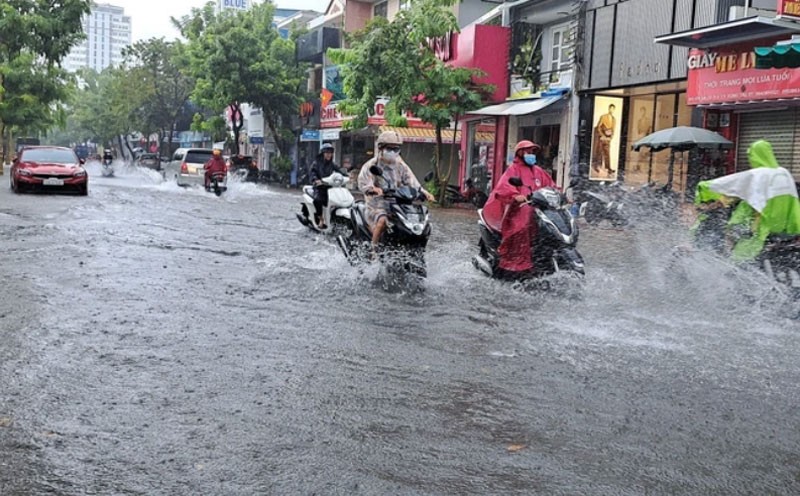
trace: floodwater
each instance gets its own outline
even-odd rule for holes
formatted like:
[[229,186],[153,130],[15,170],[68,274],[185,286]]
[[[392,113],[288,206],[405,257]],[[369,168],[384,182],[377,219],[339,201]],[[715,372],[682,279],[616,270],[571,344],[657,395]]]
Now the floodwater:
[[586,285],[581,295],[526,293],[481,276],[470,264],[477,237],[474,211],[435,211],[425,292],[385,292],[374,281],[377,269],[360,272],[348,265],[334,244],[310,233],[295,220],[298,193],[233,182],[223,197],[163,183],[156,172],[120,167],[116,177],[102,178],[92,165],[89,196],[17,195],[0,188],[0,216],[2,296],[0,300],[0,495],[159,495],[188,494],[242,495],[727,494],[797,494],[800,490],[800,324],[781,315],[786,302],[760,277],[702,253],[675,262],[672,247],[685,242],[684,230],[652,224],[624,230],[586,227],[578,246],[587,261]]

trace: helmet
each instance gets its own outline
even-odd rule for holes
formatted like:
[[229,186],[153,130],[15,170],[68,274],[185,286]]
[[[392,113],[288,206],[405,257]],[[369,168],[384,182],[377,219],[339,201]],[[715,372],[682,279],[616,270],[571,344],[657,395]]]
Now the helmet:
[[515,155],[521,150],[533,148],[534,152],[535,153],[541,150],[541,148],[539,145],[528,140],[523,140],[518,142],[514,150]]
[[329,152],[333,153],[334,151],[334,146],[330,143],[324,143],[320,148],[320,153]]
[[379,136],[377,140],[377,146],[380,148],[386,145],[403,145],[403,140],[399,133],[395,131],[383,131]]

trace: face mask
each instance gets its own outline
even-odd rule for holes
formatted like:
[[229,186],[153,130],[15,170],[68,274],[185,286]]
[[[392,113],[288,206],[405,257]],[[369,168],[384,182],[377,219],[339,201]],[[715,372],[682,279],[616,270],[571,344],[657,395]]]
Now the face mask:
[[526,165],[532,166],[536,164],[536,155],[532,154],[524,154],[523,159]]
[[388,162],[395,162],[400,155],[401,154],[397,151],[393,151],[387,150],[383,152],[383,158]]

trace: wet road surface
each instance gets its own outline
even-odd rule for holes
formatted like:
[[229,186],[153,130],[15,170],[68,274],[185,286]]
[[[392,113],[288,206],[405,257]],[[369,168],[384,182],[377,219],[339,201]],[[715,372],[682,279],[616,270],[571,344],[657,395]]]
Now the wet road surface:
[[468,261],[475,248],[474,212],[435,211],[427,288],[422,294],[387,293],[374,283],[375,270],[360,274],[348,265],[333,244],[307,233],[294,217],[296,193],[234,183],[223,197],[161,183],[156,173],[126,169],[118,178],[103,178],[93,169],[89,197],[12,195],[3,176],[0,203],[2,297],[0,301],[0,494],[246,495],[637,494],[796,494],[800,491],[799,322],[771,316],[779,303],[756,276],[735,271],[720,277],[724,263],[707,258],[688,262],[677,279],[668,253],[683,237],[679,231],[641,228],[637,230],[584,229],[580,246],[589,267],[583,298],[520,292],[480,276]]

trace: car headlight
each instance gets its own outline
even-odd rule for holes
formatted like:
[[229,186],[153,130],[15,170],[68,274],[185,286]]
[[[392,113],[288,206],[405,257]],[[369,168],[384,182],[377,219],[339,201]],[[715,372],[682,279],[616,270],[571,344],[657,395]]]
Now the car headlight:
[[83,169],[79,169],[74,172],[74,177],[82,177],[87,175],[86,171]]
[[18,174],[22,176],[31,176],[33,175],[32,171],[25,169],[18,169]]

